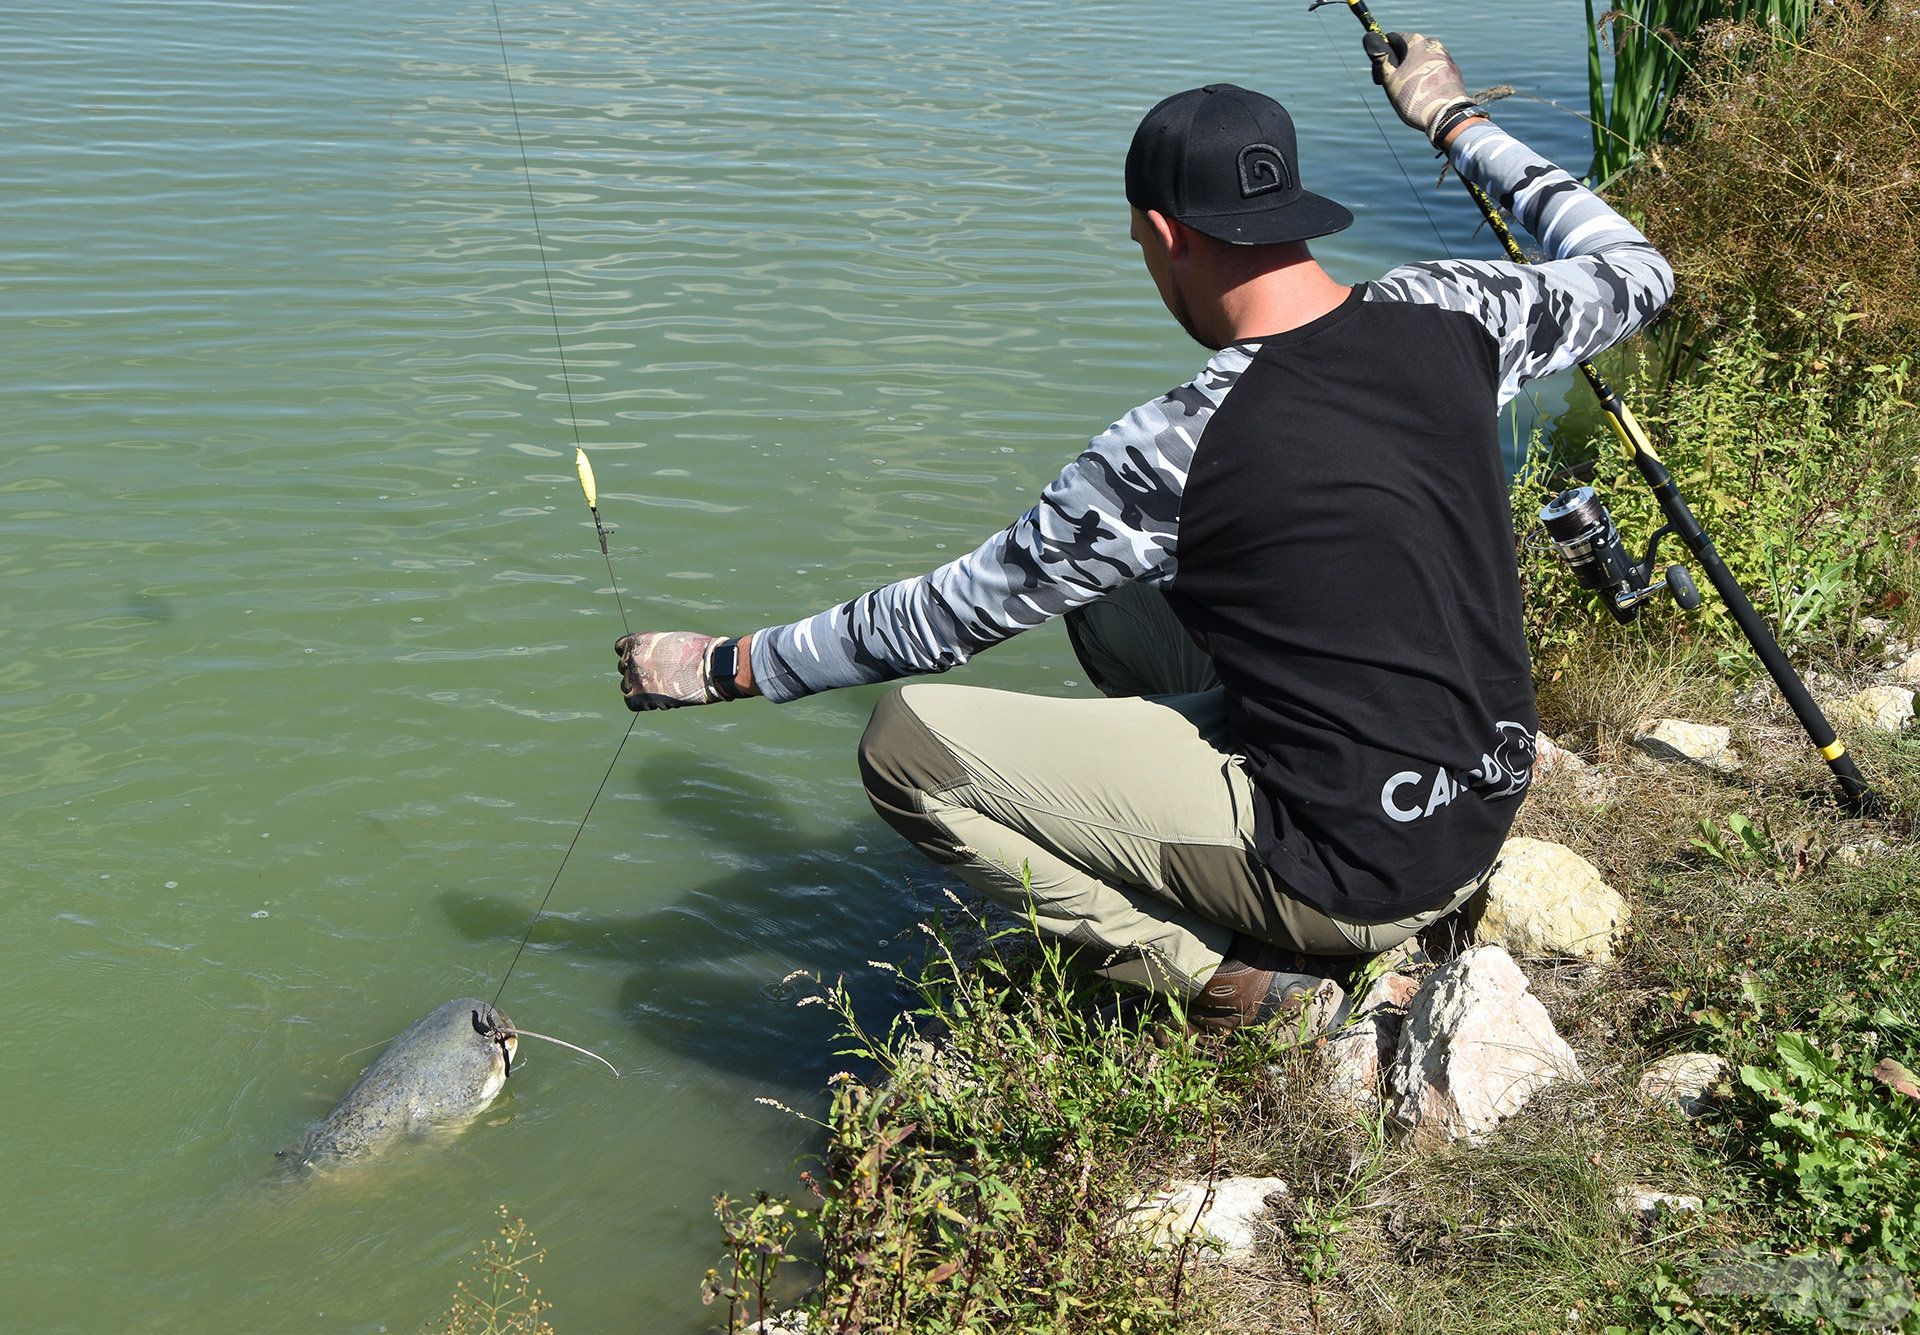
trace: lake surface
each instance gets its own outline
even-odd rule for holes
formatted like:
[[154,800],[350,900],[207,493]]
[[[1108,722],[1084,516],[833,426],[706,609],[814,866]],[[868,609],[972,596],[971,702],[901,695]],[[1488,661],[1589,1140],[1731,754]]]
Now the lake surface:
[[[562,1331],[699,1331],[698,1282],[718,1251],[710,1198],[790,1183],[811,1129],[755,1098],[816,1110],[834,1062],[822,1008],[795,1009],[794,969],[846,975],[878,1021],[901,1002],[869,960],[906,960],[941,881],[869,813],[852,756],[876,690],[643,717],[501,1002],[518,1022],[595,1047],[623,1076],[535,1042],[490,1118],[451,1143],[313,1186],[275,1185],[272,1155],[330,1106],[383,1041],[449,997],[491,995],[628,721],[610,671],[620,619],[577,487],[555,318],[633,626],[740,632],[798,616],[957,555],[1015,515],[1088,437],[1204,359],[1164,314],[1127,238],[1119,163],[1138,115],[1167,92],[1222,79],[1273,91],[1296,108],[1307,184],[1354,207],[1359,224],[1316,249],[1347,280],[1441,252],[1492,254],[1470,207],[1368,85],[1349,15],[1280,4],[726,0],[692,7],[568,0],[502,6],[558,311],[544,286],[491,10],[484,2],[13,0],[0,15],[0,313],[0,808],[10,1029],[0,1276],[9,1328],[55,1331],[408,1331],[436,1314],[503,1201],[551,1248],[540,1276]],[[1409,0],[1382,19],[1442,30],[1472,79],[1585,107],[1580,10],[1504,0],[1463,9]],[[1086,692],[1062,634],[1046,628],[994,650],[959,679],[1039,692]],[[1539,102],[1513,99],[1502,121],[1577,171],[1588,157],[1584,125]]]

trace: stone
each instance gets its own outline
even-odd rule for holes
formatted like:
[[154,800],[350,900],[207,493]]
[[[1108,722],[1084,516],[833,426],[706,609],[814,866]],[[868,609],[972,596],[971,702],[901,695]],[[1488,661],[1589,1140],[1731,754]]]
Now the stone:
[[1585,800],[1597,804],[1607,802],[1614,796],[1612,783],[1606,773],[1576,753],[1561,747],[1543,733],[1537,733],[1533,782],[1545,785],[1569,785]]
[[1162,1191],[1131,1204],[1126,1213],[1131,1226],[1146,1234],[1154,1247],[1171,1250],[1192,1237],[1201,1250],[1229,1260],[1249,1255],[1259,1240],[1258,1220],[1288,1190],[1285,1181],[1276,1177],[1229,1177],[1215,1180],[1210,1187],[1206,1181],[1177,1182]]
[[1837,705],[1834,712],[1860,727],[1897,733],[1915,718],[1915,692],[1910,686],[1879,685],[1865,688]]
[[1833,851],[1833,860],[1843,866],[1860,867],[1872,859],[1885,856],[1895,851],[1892,845],[1880,839],[1871,837],[1865,840],[1843,844]]
[[1389,972],[1376,979],[1355,1003],[1348,1024],[1328,1039],[1324,1052],[1327,1097],[1370,1117],[1379,1107],[1381,1073],[1389,1066],[1397,1049],[1403,1014],[1418,990],[1418,980],[1406,974]]
[[923,1077],[936,1097],[947,1102],[955,1102],[973,1091],[979,1081],[966,1062],[945,1045],[932,1042],[924,1038],[913,1038],[903,1045],[889,1083]]
[[1651,1102],[1669,1104],[1687,1117],[1697,1117],[1706,1111],[1709,1103],[1708,1091],[1728,1074],[1730,1064],[1721,1056],[1700,1052],[1682,1052],[1661,1058],[1649,1065],[1643,1073],[1638,1086],[1641,1095]]
[[1698,1196],[1669,1193],[1644,1184],[1631,1184],[1618,1189],[1615,1199],[1616,1205],[1622,1212],[1636,1217],[1644,1228],[1650,1228],[1657,1223],[1662,1206],[1670,1212],[1696,1214],[1704,1209],[1704,1203]]
[[1387,1081],[1392,1116],[1419,1138],[1474,1141],[1484,1138],[1503,1119],[1521,1110],[1536,1092],[1559,1080],[1581,1078],[1579,1063],[1508,952],[1498,945],[1481,945],[1436,970],[1410,1005]]
[[1538,732],[1535,739],[1535,752],[1534,775],[1537,780],[1559,773],[1575,774],[1591,769],[1590,763],[1577,754],[1561,747],[1543,732]]
[[1560,844],[1526,838],[1511,838],[1502,846],[1497,866],[1480,906],[1476,909],[1475,936],[1479,942],[1500,945],[1519,956],[1563,956],[1609,965],[1615,961],[1615,949],[1631,913],[1624,898],[1604,882],[1597,870],[1581,856]]
[[797,1311],[766,1317],[747,1326],[749,1335],[809,1335],[809,1319],[806,1313]]
[[1893,668],[1892,675],[1895,682],[1911,685],[1920,685],[1920,652],[1915,652]]
[[1740,760],[1732,745],[1730,728],[1719,725],[1708,725],[1673,719],[1656,719],[1642,726],[1633,737],[1634,744],[1648,754],[1663,761],[1694,764],[1718,773],[1731,773],[1739,770]]

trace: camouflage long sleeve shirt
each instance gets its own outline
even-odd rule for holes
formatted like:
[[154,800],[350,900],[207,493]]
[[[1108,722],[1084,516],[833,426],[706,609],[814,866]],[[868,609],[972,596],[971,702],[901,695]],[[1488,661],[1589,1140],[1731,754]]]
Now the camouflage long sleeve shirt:
[[[1036,505],[973,551],[927,574],[896,582],[798,622],[759,631],[751,642],[754,680],[766,697],[781,703],[823,690],[947,670],[1000,641],[1096,599],[1128,580],[1170,584],[1178,569],[1182,500],[1194,455],[1207,424],[1261,346],[1251,341],[1229,346],[1215,355],[1193,381],[1138,407],[1101,434],[1044,489]],[[1403,265],[1362,287],[1368,301],[1426,303],[1470,315],[1488,331],[1500,350],[1499,404],[1505,404],[1524,383],[1591,357],[1644,327],[1672,294],[1671,268],[1638,231],[1568,175],[1498,128],[1482,122],[1457,136],[1450,153],[1456,170],[1496,198],[1545,249],[1550,259],[1530,266],[1503,261],[1450,260]]]

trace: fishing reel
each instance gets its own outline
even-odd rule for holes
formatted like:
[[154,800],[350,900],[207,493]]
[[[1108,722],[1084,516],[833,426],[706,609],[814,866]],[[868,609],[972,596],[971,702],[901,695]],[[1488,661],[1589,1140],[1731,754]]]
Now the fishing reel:
[[1627,552],[1612,517],[1591,486],[1581,486],[1561,491],[1539,511],[1539,518],[1557,552],[1581,585],[1599,596],[1620,623],[1635,621],[1646,601],[1665,590],[1683,610],[1691,611],[1701,606],[1701,593],[1683,565],[1668,566],[1661,581],[1653,578],[1654,564],[1660,540],[1675,531],[1672,525],[1664,525],[1652,534],[1643,559],[1636,563]]

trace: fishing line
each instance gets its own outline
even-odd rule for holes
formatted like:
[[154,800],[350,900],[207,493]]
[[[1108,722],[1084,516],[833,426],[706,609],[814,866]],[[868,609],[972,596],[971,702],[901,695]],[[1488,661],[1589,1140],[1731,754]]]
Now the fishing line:
[[[1320,20],[1322,31],[1334,53],[1335,63],[1345,71],[1356,90],[1359,102],[1367,112],[1389,155],[1393,160],[1440,246],[1450,259],[1457,258],[1407,170],[1401,157],[1376,110],[1373,99],[1366,91],[1326,24],[1326,20]],[[1534,386],[1526,385],[1521,387],[1533,409],[1536,422],[1546,416]],[[1531,451],[1523,447],[1520,451],[1522,467],[1526,463]]]
[[1366,111],[1389,154],[1408,187],[1409,193],[1416,201],[1441,247],[1449,258],[1456,258],[1440,229],[1433,214],[1427,207],[1386,130],[1374,106],[1374,99],[1366,93],[1327,27],[1325,20],[1320,20],[1322,31],[1335,55],[1335,63],[1346,72],[1357,91],[1359,101]]
[[[517,110],[517,102],[503,26],[497,0],[490,0],[512,120],[536,237],[542,274],[546,292],[563,387],[568,409],[568,422],[578,451],[584,456],[575,407],[571,392],[570,370],[565,353],[538,204],[522,129]],[[590,483],[591,473],[583,470],[582,485],[588,492],[588,501],[624,629],[631,634],[617,580],[611,564],[606,532],[601,522]]]
[[580,821],[542,900],[521,938],[518,947],[493,999],[497,1003],[535,928],[543,915],[558,880],[618,762],[620,754],[638,721],[639,715],[635,713],[596,791]]
[[[535,230],[542,272],[568,409],[568,421],[576,446],[576,466],[580,483],[591,513],[624,629],[631,634],[618,584],[610,559],[608,536],[597,507],[597,488],[589,461],[582,445],[550,270],[534,185],[517,107],[517,100],[498,2],[490,0],[509,105]],[[496,1006],[549,902],[562,873],[616,767],[626,743],[640,718],[635,712],[567,847],[544,896],[522,935],[492,1000]]]

